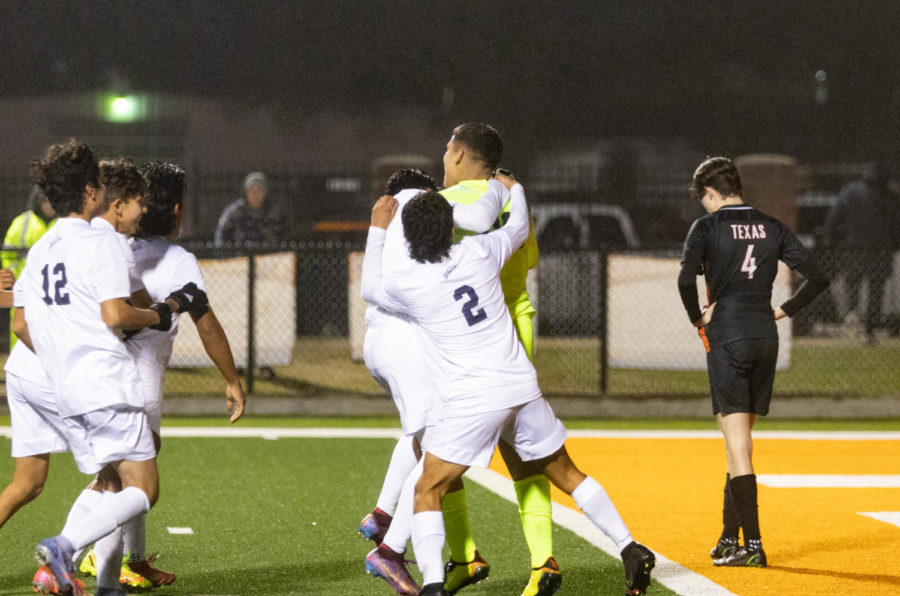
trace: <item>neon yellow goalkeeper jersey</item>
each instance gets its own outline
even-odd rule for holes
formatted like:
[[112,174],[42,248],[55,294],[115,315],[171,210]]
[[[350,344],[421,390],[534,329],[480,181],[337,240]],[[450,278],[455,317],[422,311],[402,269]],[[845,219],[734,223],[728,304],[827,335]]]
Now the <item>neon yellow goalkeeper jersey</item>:
[[[500,272],[500,278],[506,304],[514,319],[525,315],[532,316],[535,312],[526,289],[527,271],[536,265],[538,258],[537,244],[533,226],[530,226],[528,237],[524,245],[515,252]],[[488,179],[481,180],[465,180],[439,192],[449,203],[473,204],[488,190]],[[492,229],[502,226],[509,217],[509,201],[497,216],[497,221]],[[454,230],[454,242],[458,242],[463,236],[476,233],[464,230]]]

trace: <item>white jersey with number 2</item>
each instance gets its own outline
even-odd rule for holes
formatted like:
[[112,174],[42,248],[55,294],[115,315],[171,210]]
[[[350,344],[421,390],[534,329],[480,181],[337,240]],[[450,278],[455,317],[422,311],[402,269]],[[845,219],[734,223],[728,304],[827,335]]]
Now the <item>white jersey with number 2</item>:
[[500,269],[528,235],[528,218],[524,192],[520,184],[513,187],[510,220],[505,226],[488,234],[467,237],[451,248],[449,256],[439,263],[414,263],[408,268],[383,278],[381,261],[384,229],[370,228],[363,268],[362,291],[364,300],[383,308],[407,314],[421,326],[448,380],[448,390],[444,398],[444,409],[473,413],[499,410],[526,403],[541,396],[535,370],[518,339],[505,302],[499,278]]

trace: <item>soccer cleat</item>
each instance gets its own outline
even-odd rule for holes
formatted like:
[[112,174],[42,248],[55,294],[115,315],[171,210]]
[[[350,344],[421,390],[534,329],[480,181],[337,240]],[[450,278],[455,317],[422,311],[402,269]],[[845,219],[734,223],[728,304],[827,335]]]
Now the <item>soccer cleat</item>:
[[41,564],[47,567],[56,584],[56,594],[64,596],[85,596],[84,585],[74,577],[74,565],[71,558],[72,548],[68,541],[61,537],[43,539],[37,546],[35,553]]
[[367,554],[365,561],[365,568],[367,573],[383,579],[399,594],[405,596],[415,596],[420,593],[420,589],[409,573],[402,555],[393,551],[384,545],[380,545]]
[[120,570],[119,583],[130,591],[142,591],[151,590],[154,586],[153,582],[139,573],[135,572],[131,567],[128,559],[124,559]]
[[363,535],[367,540],[371,540],[377,544],[380,545],[393,517],[376,507],[373,511],[365,516],[361,521],[358,528],[358,533]]
[[490,566],[476,550],[473,560],[467,563],[459,563],[449,559],[445,566],[445,578],[444,587],[450,596],[454,595],[461,589],[467,586],[474,584],[487,578],[490,570]]
[[421,596],[447,596],[451,594],[446,591],[441,583],[432,583],[424,586],[423,590],[418,594]]
[[[60,591],[56,580],[49,568],[45,565],[40,567],[33,578],[33,591],[42,594],[59,595]],[[74,583],[78,585],[80,590],[84,591],[84,584],[79,580],[75,578]]]
[[562,577],[560,573],[558,565],[553,557],[549,557],[544,564],[540,567],[532,569],[529,582],[522,593],[522,596],[549,596],[555,593],[559,588],[562,582]]
[[162,571],[152,567],[152,563],[157,559],[159,553],[153,553],[146,560],[138,561],[129,561],[126,557],[123,561],[119,583],[131,588],[141,590],[151,589],[159,586],[172,584],[177,577],[173,574]]
[[621,553],[625,572],[626,596],[643,595],[650,584],[650,574],[655,565],[655,555],[644,546],[636,542],[631,542]]
[[762,548],[757,549],[753,549],[746,546],[742,546],[727,556],[713,560],[714,566],[745,567],[767,567],[767,559],[765,553]]
[[739,547],[737,539],[724,539],[720,538],[715,547],[710,552],[710,557],[714,560],[727,557],[733,553]]
[[83,575],[96,577],[97,573],[96,565],[96,561],[93,549],[90,549],[86,555],[83,558],[79,566],[79,570]]

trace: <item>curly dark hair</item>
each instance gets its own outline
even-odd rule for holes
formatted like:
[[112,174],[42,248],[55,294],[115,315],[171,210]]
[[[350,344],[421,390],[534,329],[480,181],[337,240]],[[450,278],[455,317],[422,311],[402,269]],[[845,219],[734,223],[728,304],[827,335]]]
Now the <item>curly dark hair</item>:
[[405,236],[410,246],[410,256],[415,260],[423,263],[427,262],[436,263],[449,255],[453,237],[453,208],[438,192],[428,191],[410,200],[403,208],[401,216]]
[[145,200],[146,213],[141,217],[137,237],[168,236],[175,228],[177,220],[174,207],[183,203],[186,187],[184,170],[176,164],[163,162],[154,162],[140,166],[140,171],[148,185],[148,190]]
[[437,190],[438,187],[432,176],[419,169],[413,168],[403,168],[394,172],[387,181],[385,189],[385,194],[392,196],[405,189]]
[[84,205],[84,196],[85,188],[88,184],[100,189],[99,167],[97,159],[90,147],[71,137],[69,140],[49,146],[42,156],[29,160],[28,169],[32,181],[44,192],[58,216],[63,217],[82,213]]
[[147,191],[147,183],[138,168],[131,160],[124,158],[116,158],[100,161],[101,179],[106,188],[105,199],[102,208],[103,212],[107,211],[114,200],[118,199],[127,202],[138,197],[143,197]]
[[706,187],[712,188],[724,197],[742,195],[742,186],[740,176],[736,167],[732,160],[726,157],[709,157],[700,164],[694,174],[689,190],[691,197],[699,201],[704,196]]
[[497,130],[493,127],[484,123],[471,122],[458,125],[453,131],[453,137],[477,155],[491,171],[495,170],[501,159],[503,151],[503,143]]

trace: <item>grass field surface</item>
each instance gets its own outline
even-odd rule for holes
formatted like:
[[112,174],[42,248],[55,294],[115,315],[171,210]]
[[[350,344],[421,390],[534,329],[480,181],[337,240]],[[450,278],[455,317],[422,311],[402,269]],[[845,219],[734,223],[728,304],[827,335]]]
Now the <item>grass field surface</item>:
[[[390,587],[364,573],[363,560],[371,545],[354,533],[359,520],[374,504],[398,429],[390,419],[314,420],[274,418],[242,421],[234,426],[216,419],[166,419],[163,428],[189,435],[212,431],[257,429],[257,438],[166,436],[160,459],[162,497],[148,518],[148,549],[163,552],[159,566],[178,575],[175,585],[154,591],[159,594],[207,595],[284,594],[391,595]],[[898,528],[858,513],[900,509],[900,488],[847,489],[760,488],[761,524],[771,567],[767,570],[712,568],[706,553],[718,535],[724,462],[721,441],[708,421],[618,421],[614,424],[580,420],[569,425],[575,436],[568,442],[576,462],[605,486],[636,536],[661,555],[656,577],[695,576],[718,587],[715,592],[697,592],[695,587],[670,589],[655,581],[649,594],[838,594],[896,590],[900,585],[900,573],[883,565],[895,558]],[[900,475],[900,420],[787,422],[766,430],[757,443],[756,459],[759,472],[875,475]],[[66,455],[54,456],[46,492],[0,529],[0,554],[4,563],[0,576],[0,594],[29,594],[34,565],[32,551],[36,540],[59,532],[70,502],[86,482]],[[478,546],[492,565],[491,579],[460,594],[519,594],[529,562],[515,505],[489,487],[468,481],[472,525]],[[584,518],[557,514],[554,541],[565,581],[559,595],[622,594],[622,564],[579,534],[590,525]],[[853,440],[796,440],[791,437],[813,431],[825,437],[827,431],[853,431]],[[288,436],[329,429],[349,435],[336,438]],[[12,459],[0,459],[0,479],[11,478]],[[572,508],[565,495],[555,494],[556,507]],[[170,534],[168,528],[191,528],[192,534]],[[0,437],[0,449],[9,449],[9,440]],[[495,463],[491,465],[502,479],[503,469]]]

